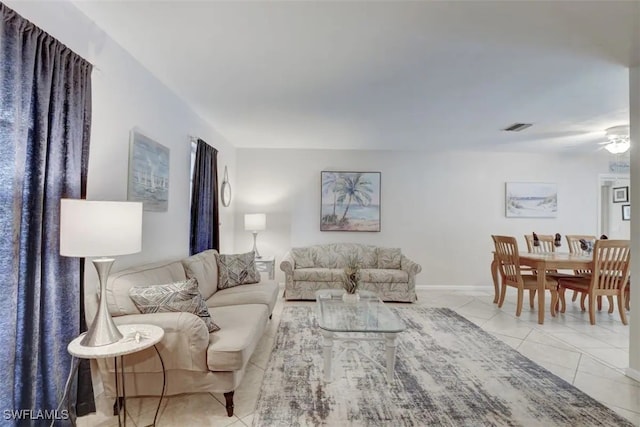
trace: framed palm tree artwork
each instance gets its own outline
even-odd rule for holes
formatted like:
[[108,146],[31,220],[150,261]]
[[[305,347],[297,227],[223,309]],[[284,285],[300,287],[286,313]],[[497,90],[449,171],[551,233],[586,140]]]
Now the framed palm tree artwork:
[[355,172],[333,171],[321,171],[321,212],[320,231],[357,231],[380,232],[380,198],[381,172]]

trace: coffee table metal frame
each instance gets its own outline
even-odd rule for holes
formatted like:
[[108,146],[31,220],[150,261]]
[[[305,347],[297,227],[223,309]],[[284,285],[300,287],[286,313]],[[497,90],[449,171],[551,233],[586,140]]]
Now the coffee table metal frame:
[[[375,364],[386,370],[386,375],[389,382],[393,381],[396,354],[397,338],[398,334],[406,329],[405,325],[374,293],[366,291],[359,291],[360,299],[356,302],[346,302],[342,301],[343,290],[329,289],[316,291],[316,303],[318,322],[323,339],[324,378],[327,382],[331,381],[332,373],[333,346],[335,341],[341,341],[345,342],[345,348],[336,359],[340,358],[350,351],[356,351]],[[385,345],[386,367],[382,366],[368,355],[359,350],[358,341],[384,341]]]

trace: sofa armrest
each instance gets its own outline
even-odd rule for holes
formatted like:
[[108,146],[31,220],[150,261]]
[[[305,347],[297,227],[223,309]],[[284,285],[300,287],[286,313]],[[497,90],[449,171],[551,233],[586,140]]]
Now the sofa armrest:
[[295,267],[295,262],[291,253],[291,251],[288,251],[284,256],[280,264],[280,269],[287,274],[293,274],[293,271]]
[[[208,371],[206,358],[209,344],[209,333],[205,324],[199,317],[191,313],[183,312],[172,312],[168,313],[138,314],[119,316],[113,318],[115,324],[150,324],[162,327],[166,334],[156,346],[162,357],[166,370],[175,369],[181,369],[204,372]],[[162,367],[152,347],[143,351],[127,356],[127,367],[136,372],[162,372]],[[111,359],[103,359],[110,372],[114,369]],[[106,366],[102,363],[101,369]]]
[[288,251],[284,256],[280,264],[280,268],[285,274],[285,290],[284,295],[286,299],[286,290],[293,286],[293,272],[295,268],[295,261],[291,251]]
[[422,268],[421,266],[408,258],[404,255],[402,255],[401,258],[401,270],[406,271],[410,276],[414,276],[419,273],[421,272]]

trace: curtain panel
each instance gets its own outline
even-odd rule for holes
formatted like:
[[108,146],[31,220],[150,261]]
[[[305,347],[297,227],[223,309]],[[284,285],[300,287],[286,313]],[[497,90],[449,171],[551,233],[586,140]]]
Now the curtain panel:
[[209,145],[204,141],[198,138],[196,150],[192,182],[190,236],[190,253],[194,254],[209,249],[219,250],[219,217],[218,194],[217,161],[217,150]]
[[[2,280],[0,304],[0,407],[4,410],[54,411],[63,393],[71,362],[65,346],[80,333],[80,259],[59,256],[59,218],[61,198],[81,198],[86,187],[86,178],[91,116],[91,65],[58,41],[0,2],[0,153],[0,257],[0,276]],[[5,422],[17,425],[42,425],[45,421],[14,418]],[[55,424],[65,424],[69,421],[59,420]]]

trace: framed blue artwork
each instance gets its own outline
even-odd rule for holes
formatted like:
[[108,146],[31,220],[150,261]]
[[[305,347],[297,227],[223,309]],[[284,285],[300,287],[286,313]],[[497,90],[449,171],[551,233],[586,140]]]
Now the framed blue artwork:
[[130,137],[129,176],[127,197],[128,201],[142,201],[144,211],[164,212],[168,210],[169,179],[170,165],[170,149],[132,129]]

